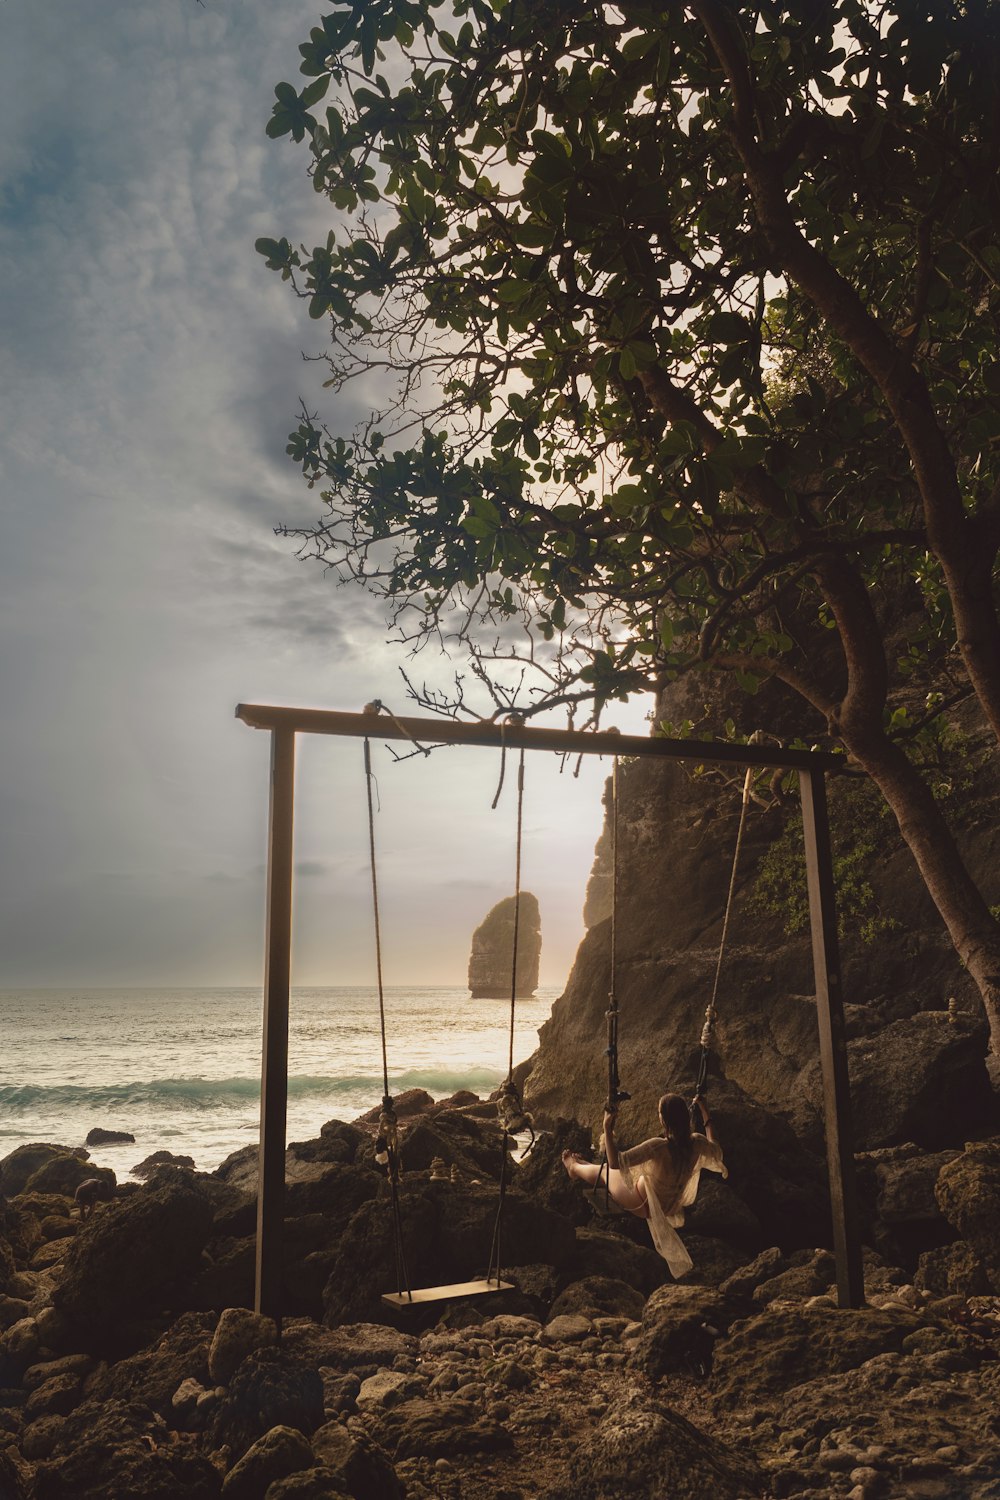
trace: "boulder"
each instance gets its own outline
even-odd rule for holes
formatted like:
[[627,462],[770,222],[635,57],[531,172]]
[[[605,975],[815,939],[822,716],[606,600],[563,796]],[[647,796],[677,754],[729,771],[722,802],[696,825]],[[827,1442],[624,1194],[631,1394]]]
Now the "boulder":
[[940,1169],[960,1153],[955,1149],[928,1153],[912,1141],[862,1154],[856,1158],[859,1203],[865,1238],[890,1260],[913,1266],[923,1251],[936,1248],[953,1237],[953,1231],[944,1218],[935,1197],[935,1186]]
[[294,1143],[291,1149],[303,1160],[317,1159],[332,1163],[354,1164],[372,1137],[357,1126],[334,1118],[321,1126],[319,1138],[301,1143]]
[[173,1413],[173,1397],[180,1385],[189,1377],[205,1387],[210,1383],[208,1356],[215,1320],[210,1314],[188,1312],[183,1314],[149,1346],[110,1365],[99,1366],[88,1378],[86,1388],[88,1398],[105,1403],[135,1399],[161,1418],[169,1419]]
[[554,1123],[552,1130],[539,1134],[527,1158],[517,1166],[516,1179],[519,1189],[528,1194],[539,1204],[582,1226],[590,1224],[593,1218],[593,1210],[579,1183],[567,1175],[561,1163],[562,1151],[568,1150],[587,1155],[591,1152],[591,1136],[589,1130],[576,1121],[559,1117]]
[[209,1373],[214,1384],[226,1384],[247,1355],[257,1349],[276,1344],[278,1340],[278,1329],[273,1319],[241,1307],[229,1307],[222,1311],[212,1339],[208,1359]]
[[448,1459],[471,1454],[507,1452],[513,1448],[512,1438],[503,1426],[460,1398],[444,1402],[417,1398],[387,1409],[380,1415],[376,1427],[378,1439],[395,1459],[416,1458]]
[[352,1493],[342,1487],[334,1471],[323,1465],[319,1465],[271,1482],[264,1500],[353,1500]]
[[415,1358],[419,1351],[419,1342],[414,1336],[384,1325],[369,1323],[346,1324],[327,1328],[306,1320],[294,1320],[285,1324],[282,1337],[282,1347],[290,1357],[316,1368],[325,1367],[347,1373],[364,1366],[390,1367],[397,1359],[406,1360]]
[[0,1161],[0,1197],[12,1197],[24,1191],[30,1179],[43,1165],[54,1157],[75,1156],[84,1161],[88,1160],[90,1154],[86,1149],[42,1143],[33,1143],[19,1146]]
[[1000,1293],[1000,1137],[967,1145],[965,1151],[941,1168],[934,1193],[941,1211],[963,1240],[968,1243],[987,1271],[993,1292]]
[[581,1227],[576,1229],[574,1250],[566,1266],[565,1275],[577,1279],[593,1276],[607,1276],[624,1281],[647,1295],[669,1278],[669,1272],[664,1261],[650,1246],[639,1245],[609,1229]]
[[[412,1120],[432,1110],[435,1103],[432,1095],[422,1088],[412,1088],[404,1090],[393,1098],[394,1109],[399,1121]],[[358,1117],[354,1124],[355,1128],[364,1126],[377,1127],[381,1112],[381,1105],[376,1105]]]
[[[404,1178],[400,1193],[400,1213],[410,1286],[433,1286],[465,1281],[486,1274],[497,1212],[497,1195],[485,1189],[461,1188],[448,1182],[414,1183]],[[324,1322],[332,1326],[341,1322],[376,1321],[385,1317],[387,1311],[379,1299],[384,1291],[395,1290],[395,1262],[391,1218],[388,1203],[371,1201],[356,1212],[342,1234],[331,1259],[330,1274],[323,1294]],[[502,1261],[505,1266],[542,1261],[558,1267],[565,1264],[574,1247],[573,1226],[512,1190],[507,1193],[502,1227]]]
[[[985,1065],[985,1040],[983,1027],[966,1016],[950,1022],[947,1011],[922,1012],[893,1022],[875,1035],[853,1040],[847,1045],[856,1148],[868,1151],[909,1141],[931,1151],[947,1147],[990,1120],[994,1109],[989,1077]],[[814,1081],[817,1101],[822,1097],[817,1063]]]
[[384,1449],[363,1433],[349,1430],[337,1420],[326,1423],[312,1435],[313,1451],[333,1481],[356,1500],[403,1500],[405,1489]]
[[297,1429],[284,1426],[275,1426],[258,1439],[228,1473],[222,1485],[223,1500],[262,1500],[272,1482],[314,1466],[315,1460],[310,1443]]
[[131,1175],[143,1179],[147,1179],[160,1167],[164,1165],[194,1169],[195,1165],[194,1158],[186,1155],[178,1155],[166,1150],[156,1150],[131,1169]]
[[418,1120],[401,1134],[400,1161],[404,1174],[428,1170],[435,1158],[440,1158],[449,1168],[454,1164],[464,1179],[498,1180],[501,1172],[503,1138],[498,1122],[480,1121],[457,1112],[440,1114]]
[[656,1379],[668,1374],[697,1371],[702,1374],[710,1368],[715,1342],[728,1327],[733,1317],[733,1305],[718,1291],[697,1286],[665,1285],[654,1292],[647,1301],[641,1315],[641,1331],[631,1355],[630,1363],[649,1377]]
[[102,1194],[111,1195],[117,1184],[116,1175],[111,1168],[96,1167],[91,1163],[76,1155],[67,1153],[47,1159],[31,1176],[26,1186],[26,1192],[42,1194],[58,1194],[72,1198],[83,1183],[94,1181],[101,1183]]
[[473,998],[510,999],[511,989],[514,933],[516,916],[518,938],[515,993],[526,998],[533,995],[538,985],[541,938],[540,912],[537,899],[531,892],[521,891],[519,897],[506,897],[493,907],[473,934],[467,980]]
[[645,1300],[641,1291],[622,1280],[604,1276],[591,1276],[571,1283],[562,1290],[549,1311],[550,1320],[562,1314],[582,1314],[590,1319],[599,1316],[621,1316],[633,1321],[641,1317]]
[[878,1354],[900,1351],[904,1338],[921,1324],[916,1314],[899,1309],[891,1312],[869,1307],[853,1310],[814,1307],[771,1309],[736,1325],[715,1347],[711,1387],[721,1405],[732,1408],[771,1404],[779,1407],[787,1391],[817,1377],[855,1369]]
[[291,1427],[308,1436],[323,1422],[323,1383],[317,1371],[298,1362],[293,1353],[278,1346],[259,1349],[247,1356],[233,1376],[215,1415],[212,1427],[212,1441],[216,1447],[226,1443],[238,1460],[265,1433],[275,1426]]
[[619,1500],[626,1494],[653,1500],[742,1500],[765,1493],[764,1476],[750,1457],[727,1446],[697,1428],[660,1401],[635,1391],[613,1395],[603,1416],[595,1424],[589,1437],[577,1447],[570,1462],[570,1482],[547,1491],[545,1500]]
[[54,1294],[55,1303],[83,1333],[99,1340],[113,1334],[115,1322],[149,1310],[151,1301],[171,1283],[196,1269],[211,1227],[213,1210],[209,1199],[186,1173],[178,1172],[157,1187],[152,1185],[108,1206],[102,1213],[93,1216],[81,1229],[68,1251],[63,1277]]
[[951,1296],[970,1297],[990,1294],[993,1289],[992,1277],[987,1267],[967,1242],[961,1240],[927,1251],[920,1255],[912,1283],[918,1290],[932,1292],[936,1297]]
[[685,1215],[687,1231],[698,1236],[717,1239],[744,1252],[753,1254],[762,1249],[766,1241],[759,1218],[734,1189],[728,1181],[710,1172],[703,1172],[700,1178],[697,1199]]
[[100,1127],[93,1127],[88,1133],[85,1139],[86,1146],[115,1144],[122,1143],[135,1143],[135,1138],[134,1134],[124,1131],[111,1130]]
[[51,1456],[37,1464],[33,1494],[36,1500],[133,1500],[137,1497],[182,1497],[186,1500],[217,1500],[221,1486],[220,1474],[206,1458],[189,1447],[176,1445],[164,1424],[139,1402],[113,1401],[105,1404],[87,1401],[60,1424]]

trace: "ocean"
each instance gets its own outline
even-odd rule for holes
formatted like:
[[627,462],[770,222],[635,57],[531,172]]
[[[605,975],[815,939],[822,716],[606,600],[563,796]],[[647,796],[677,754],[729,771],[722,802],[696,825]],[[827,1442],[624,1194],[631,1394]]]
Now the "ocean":
[[[121,1181],[150,1153],[160,1149],[191,1156],[200,1171],[212,1170],[234,1150],[258,1141],[262,1001],[260,988],[196,989],[0,990],[0,1160],[18,1145],[35,1140],[80,1147],[93,1126],[133,1133],[136,1142],[88,1148],[95,1164],[113,1167]],[[330,1118],[351,1119],[382,1100],[382,1072],[377,991],[368,987],[294,988],[290,1007],[288,1141],[312,1138]],[[395,1093],[418,1086],[439,1099],[465,1088],[485,1096],[506,1076],[509,1044],[509,1001],[472,1000],[464,987],[387,988],[385,995],[390,1089]],[[517,1001],[514,1062],[530,1056],[559,989],[542,987],[532,1000]]]

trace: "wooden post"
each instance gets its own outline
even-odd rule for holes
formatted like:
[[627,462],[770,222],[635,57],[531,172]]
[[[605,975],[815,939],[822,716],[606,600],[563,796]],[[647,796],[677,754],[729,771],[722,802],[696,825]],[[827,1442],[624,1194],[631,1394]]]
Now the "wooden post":
[[282,1310],[282,1261],[287,1097],[292,885],[295,731],[287,728],[272,729],[268,848],[265,971],[261,1092],[261,1115],[256,1250],[255,1311],[276,1318],[280,1331]]
[[865,1302],[854,1165],[851,1108],[831,850],[824,771],[800,772],[800,784],[824,1100],[825,1126],[839,1304],[842,1308],[861,1307]]

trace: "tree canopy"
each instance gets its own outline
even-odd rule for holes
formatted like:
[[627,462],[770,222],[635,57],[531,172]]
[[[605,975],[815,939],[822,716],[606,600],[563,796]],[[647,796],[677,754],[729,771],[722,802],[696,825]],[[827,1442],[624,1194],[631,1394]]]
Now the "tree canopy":
[[1000,643],[995,568],[1000,536],[1000,245],[1000,8],[990,0],[801,0],[793,5],[706,0],[657,6],[577,0],[352,0],[323,17],[301,49],[304,86],[279,83],[268,134],[310,142],[313,185],[330,200],[334,227],[314,249],[261,239],[259,249],[329,328],[329,388],[360,387],[372,415],[349,434],[305,410],[288,448],[327,507],[302,544],[387,596],[406,636],[495,634],[474,649],[482,675],[524,656],[537,676],[519,707],[602,702],[689,671],[732,671],[749,692],[765,677],[785,683],[812,708],[811,722],[867,771],[887,799],[1000,1035],[1000,936],[913,753],[951,703],[974,694],[994,735],[1000,735]]

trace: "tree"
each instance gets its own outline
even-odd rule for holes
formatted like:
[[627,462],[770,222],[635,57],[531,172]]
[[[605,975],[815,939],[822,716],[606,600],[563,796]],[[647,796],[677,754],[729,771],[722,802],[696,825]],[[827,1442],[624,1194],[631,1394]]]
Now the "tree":
[[[310,141],[313,183],[336,213],[327,242],[309,251],[281,238],[257,247],[330,329],[328,388],[359,382],[377,409],[351,436],[335,435],[306,409],[288,448],[327,508],[301,545],[385,594],[404,635],[497,633],[473,658],[504,706],[503,664],[523,656],[540,676],[526,707],[604,702],[691,670],[735,673],[747,692],[768,677],[786,685],[885,796],[1000,1040],[1000,932],[919,762],[950,705],[973,694],[994,737],[1000,735],[1000,649],[995,563],[1000,539],[1000,367],[997,363],[1000,77],[1000,7],[991,0],[798,0],[794,5],[698,0],[664,6],[547,0],[354,0],[324,17],[301,50],[306,87],[279,84],[268,134]],[[917,626],[902,650],[887,646],[902,602]],[[529,631],[523,653],[511,643],[516,621]]]

